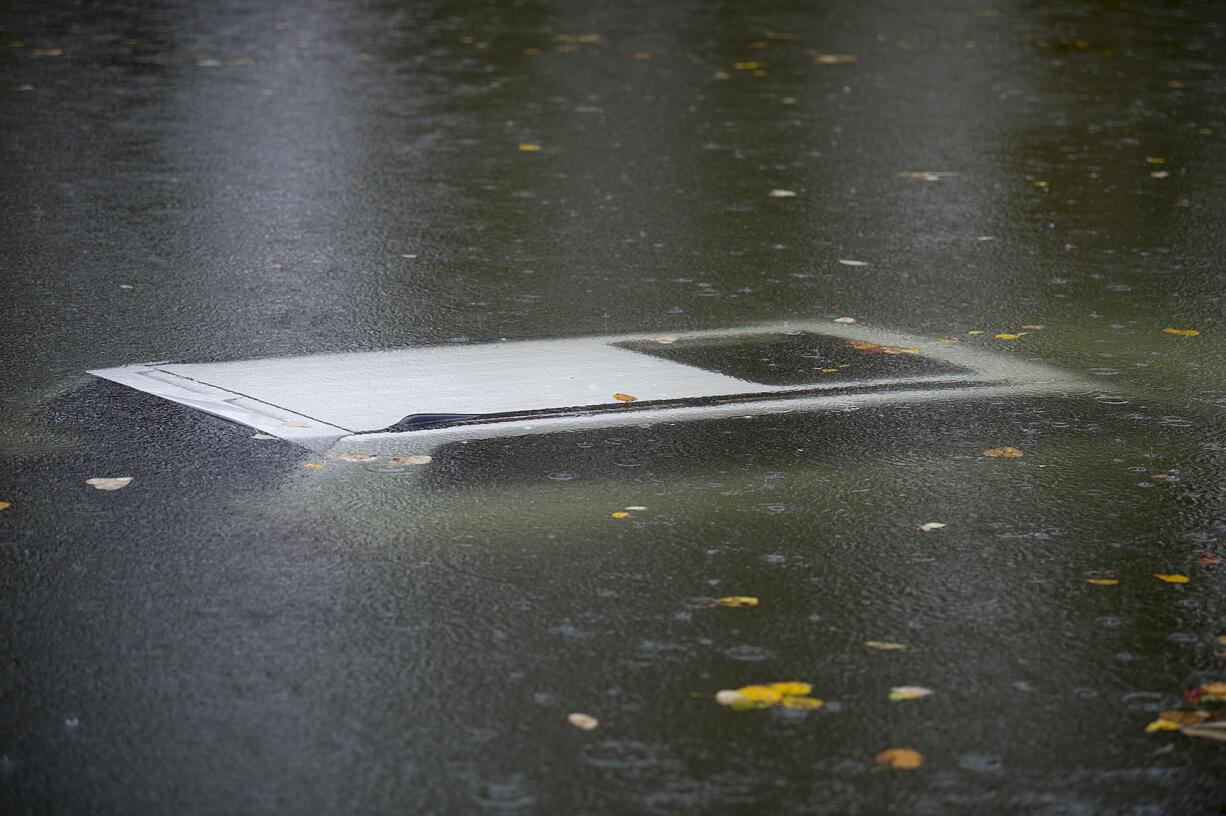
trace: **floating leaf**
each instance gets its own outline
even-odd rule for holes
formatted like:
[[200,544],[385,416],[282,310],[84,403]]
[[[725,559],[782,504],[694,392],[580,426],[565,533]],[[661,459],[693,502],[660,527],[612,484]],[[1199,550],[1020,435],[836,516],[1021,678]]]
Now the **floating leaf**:
[[633,402],[639,400],[635,396],[623,393],[616,393],[612,395],[612,398],[618,401],[627,402]]
[[1002,332],[994,334],[994,339],[1005,340],[1014,340],[1018,339],[1021,335],[1013,333]]
[[983,456],[991,458],[1018,458],[1024,456],[1023,451],[1015,447],[1010,446],[989,449],[982,452]]
[[904,644],[885,641],[870,640],[864,642],[864,645],[872,649],[885,651],[904,650],[908,647]]
[[945,523],[937,522],[927,522],[920,525],[918,529],[925,532],[943,528],[947,526]]
[[834,322],[842,324],[853,324],[857,322],[855,318],[847,316],[843,316],[834,319]]
[[1197,336],[1201,333],[1194,329],[1182,329],[1169,327],[1163,329],[1164,332],[1170,334],[1178,336],[1184,336],[1188,337]]
[[924,687],[914,686],[903,686],[901,687],[891,687],[888,697],[890,701],[895,702],[917,700],[932,695],[934,692],[930,689]]
[[534,143],[519,143],[518,148],[519,152],[537,152],[541,151],[542,147],[540,144]]
[[617,511],[610,513],[610,516],[615,519],[624,519],[629,517],[630,513],[623,511]]
[[841,345],[842,348],[850,348],[869,353],[877,353],[894,355],[905,354],[918,354],[922,352],[919,348],[907,347],[897,347],[886,345],[882,345],[865,341],[851,340]]
[[873,761],[879,766],[887,766],[895,769],[910,770],[920,768],[923,764],[923,757],[921,753],[913,749],[907,748],[891,748],[878,753]]
[[567,719],[570,724],[580,729],[589,731],[594,729],[599,726],[599,721],[595,718],[587,714],[575,712],[568,715]]
[[856,62],[858,58],[853,54],[821,54],[813,57],[813,62],[817,64],[842,64]]
[[728,596],[719,598],[715,602],[717,605],[729,607],[758,606],[759,602],[759,598],[751,596]]
[[807,696],[811,690],[810,684],[797,681],[787,681],[768,684],[749,685],[733,690],[721,690],[714,696],[717,702],[737,710],[748,710],[765,708],[778,705],[797,710],[813,710],[820,707],[824,704],[822,700]]
[[1195,725],[1189,725],[1182,728],[1181,730],[1185,735],[1211,739],[1221,741],[1226,741],[1226,721],[1214,721]]
[[869,263],[863,261],[851,259],[838,259],[838,263],[850,267],[865,267],[869,265]]
[[944,178],[957,176],[960,174],[955,171],[903,171],[896,174],[898,177],[914,181],[936,182]]
[[675,336],[667,335],[661,335],[650,338],[651,342],[663,345],[668,345],[677,342],[679,338]]
[[1153,576],[1161,581],[1176,584],[1184,584],[1189,582],[1189,577],[1181,574],[1173,574],[1153,573]]
[[780,198],[789,198],[797,196],[797,192],[785,189],[771,189],[768,194],[769,197]]
[[1118,579],[1100,578],[1092,578],[1085,581],[1090,584],[1097,586],[1114,586],[1120,583]]
[[357,463],[364,463],[374,461],[378,459],[378,455],[371,453],[359,451],[351,451],[338,454],[332,457],[341,461]]
[[1148,724],[1145,728],[1145,733],[1152,733],[1160,731],[1176,731],[1180,730],[1180,725],[1172,721],[1163,719],[1158,719]]
[[405,465],[421,465],[431,463],[432,457],[428,455],[400,455],[391,457],[388,460],[389,464],[396,466]]
[[132,481],[134,477],[96,477],[85,480],[87,484],[98,490],[113,491],[121,489],[125,487]]

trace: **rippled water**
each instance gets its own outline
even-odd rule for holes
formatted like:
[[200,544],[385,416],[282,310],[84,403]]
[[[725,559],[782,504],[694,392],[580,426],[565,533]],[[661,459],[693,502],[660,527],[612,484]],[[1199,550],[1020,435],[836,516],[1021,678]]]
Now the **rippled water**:
[[[1212,3],[864,3],[342,3],[337,0],[57,8],[19,0],[0,9],[1,71],[0,236],[9,317],[0,323],[7,374],[0,476],[4,672],[0,673],[0,801],[5,812],[1024,813],[1217,813],[1226,799],[1220,742],[1144,728],[1164,710],[1193,708],[1182,693],[1226,676],[1223,318],[1225,22]],[[1051,363],[1098,380],[1097,394],[933,402],[448,445],[424,467],[330,460],[82,375],[85,368],[156,359],[201,360],[617,332],[655,333],[839,316]],[[732,711],[714,702],[716,691],[784,679],[810,682],[821,709]],[[875,769],[874,756],[892,746],[923,752],[920,770]],[[123,491],[92,491],[85,478],[134,475]],[[930,698],[891,704],[891,686],[931,687]],[[758,596],[757,607],[714,606],[728,595]],[[600,720],[592,732],[568,724],[572,711]],[[1004,445],[1025,451],[1020,459],[982,456]]]

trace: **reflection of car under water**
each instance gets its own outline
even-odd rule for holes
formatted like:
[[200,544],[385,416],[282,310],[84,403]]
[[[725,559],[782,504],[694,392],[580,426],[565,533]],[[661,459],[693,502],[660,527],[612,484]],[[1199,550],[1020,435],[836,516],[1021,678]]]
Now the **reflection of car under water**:
[[319,450],[331,447],[405,453],[426,451],[450,442],[788,412],[820,412],[884,403],[996,397],[1008,394],[1066,393],[1090,389],[1086,381],[1045,365],[938,339],[927,339],[830,322],[804,321],[663,336],[626,335],[468,345],[201,364],[160,363],[99,370],[94,374]]

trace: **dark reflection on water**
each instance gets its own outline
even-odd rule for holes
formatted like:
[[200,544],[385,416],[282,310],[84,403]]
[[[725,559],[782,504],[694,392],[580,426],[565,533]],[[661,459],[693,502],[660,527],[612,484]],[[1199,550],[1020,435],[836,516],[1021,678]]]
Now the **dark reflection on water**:
[[[10,318],[0,323],[9,382],[0,487],[5,629],[0,637],[0,810],[7,812],[346,812],[1215,813],[1226,799],[1217,743],[1142,729],[1196,684],[1223,678],[1224,573],[1222,267],[1224,21],[1213,3],[960,3],[343,3],[337,0],[55,8],[22,0],[0,8],[1,71],[0,237]],[[1033,357],[1102,379],[1099,396],[910,405],[448,446],[421,468],[315,460],[304,452],[79,375],[87,367],[155,359],[218,359],[454,341],[718,327],[790,317],[839,316]],[[729,712],[710,695],[748,682],[809,680],[823,709]],[[876,751],[911,746],[927,757],[920,772],[873,771]],[[95,475],[135,475],[132,486],[109,495],[81,485]],[[888,703],[894,685],[931,686],[928,700]],[[722,595],[758,595],[756,608],[713,607]],[[574,710],[600,718],[590,733],[565,722]],[[982,457],[1001,445],[1024,449],[1020,460]],[[905,651],[872,651],[866,640],[904,642]],[[1188,584],[1163,584],[1152,573],[1188,574]],[[856,62],[813,62],[821,54],[855,54]]]

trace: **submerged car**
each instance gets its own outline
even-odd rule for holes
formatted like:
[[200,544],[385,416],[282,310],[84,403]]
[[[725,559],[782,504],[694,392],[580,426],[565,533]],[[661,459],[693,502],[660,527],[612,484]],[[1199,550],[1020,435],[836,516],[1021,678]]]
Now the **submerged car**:
[[650,336],[635,334],[445,346],[212,363],[153,363],[95,370],[90,373],[317,450],[362,448],[386,451],[424,452],[450,442],[786,412],[821,412],[871,404],[992,397],[1012,393],[1070,393],[1094,388],[1087,380],[1046,365],[965,345],[948,338],[924,338],[832,321],[793,321],[729,329]]

